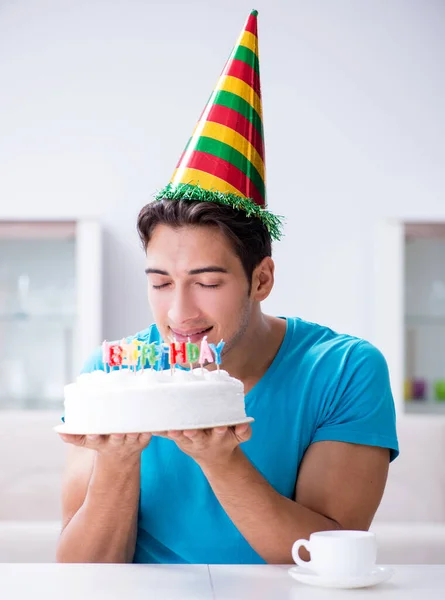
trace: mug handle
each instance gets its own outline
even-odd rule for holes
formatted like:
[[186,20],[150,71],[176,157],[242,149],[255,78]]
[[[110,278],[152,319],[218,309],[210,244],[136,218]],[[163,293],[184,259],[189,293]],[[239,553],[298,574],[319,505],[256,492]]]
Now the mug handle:
[[309,567],[312,561],[310,560],[307,561],[302,559],[299,555],[299,551],[302,546],[310,553],[310,541],[305,539],[300,539],[295,542],[292,547],[292,556],[294,561],[298,566],[303,567]]

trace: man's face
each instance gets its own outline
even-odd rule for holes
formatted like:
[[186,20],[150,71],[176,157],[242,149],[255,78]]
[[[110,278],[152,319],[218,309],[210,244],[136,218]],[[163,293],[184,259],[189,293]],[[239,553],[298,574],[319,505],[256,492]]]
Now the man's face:
[[224,338],[225,344],[223,354],[227,354],[240,340],[247,328],[251,311],[252,303],[248,295],[249,285],[241,263],[225,236],[215,227],[199,226],[195,227],[187,226],[175,229],[165,225],[159,225],[155,229],[147,248],[148,297],[155,321],[165,342],[175,341],[189,341],[197,343],[206,335],[210,343],[217,343]]

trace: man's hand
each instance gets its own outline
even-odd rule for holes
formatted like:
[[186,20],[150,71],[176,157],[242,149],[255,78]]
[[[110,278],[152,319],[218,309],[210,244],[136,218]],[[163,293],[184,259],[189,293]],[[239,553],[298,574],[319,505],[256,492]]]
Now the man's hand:
[[243,424],[231,427],[216,427],[211,429],[199,430],[170,431],[153,434],[173,440],[183,452],[192,457],[201,467],[210,468],[213,466],[223,466],[230,462],[236,450],[240,444],[250,439],[251,435],[251,428],[249,424]]
[[149,443],[152,437],[151,433],[130,433],[128,434],[94,435],[85,435],[59,434],[62,440],[67,443],[92,450],[103,456],[111,456],[124,459],[131,457],[137,457]]
[[63,529],[59,540],[56,557],[58,562],[72,562],[119,563],[132,562],[135,550],[137,535],[138,509],[140,493],[140,475],[141,453],[151,440],[151,433],[98,435],[59,434],[62,440],[69,444],[65,474],[63,479],[62,500],[62,519]]

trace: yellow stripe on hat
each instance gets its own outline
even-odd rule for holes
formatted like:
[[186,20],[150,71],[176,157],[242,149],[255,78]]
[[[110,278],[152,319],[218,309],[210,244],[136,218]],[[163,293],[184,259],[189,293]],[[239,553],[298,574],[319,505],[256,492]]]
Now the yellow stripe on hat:
[[237,41],[235,45],[235,50],[239,46],[243,46],[248,48],[258,56],[258,40],[255,35],[248,31],[243,31]]
[[249,161],[253,164],[263,179],[264,181],[264,174],[265,168],[263,160],[251,143],[242,135],[230,128],[224,125],[209,121],[202,123],[201,121],[202,126],[199,131],[199,136],[205,136],[222,142],[234,148],[244,156]]
[[244,198],[246,197],[239,190],[222,179],[216,176],[194,168],[182,167],[174,171],[171,181],[172,184],[177,184],[182,183],[187,184],[198,185],[204,189],[219,191],[223,193],[232,193]]
[[[262,120],[262,104],[261,99],[257,94],[254,89],[243,81],[235,77],[224,75],[220,79],[216,88],[214,94],[221,90],[233,93],[241,97],[253,107]],[[213,96],[212,97],[209,103],[212,102]]]

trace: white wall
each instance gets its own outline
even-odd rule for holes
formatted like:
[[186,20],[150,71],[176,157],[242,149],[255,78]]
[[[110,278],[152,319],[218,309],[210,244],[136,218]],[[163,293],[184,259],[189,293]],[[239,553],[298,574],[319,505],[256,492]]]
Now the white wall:
[[[265,120],[269,201],[271,209],[287,216],[286,239],[275,248],[278,267],[276,291],[265,307],[274,313],[300,315],[358,335],[373,338],[373,234],[375,221],[388,215],[415,217],[423,211],[445,215],[444,183],[445,145],[445,85],[443,81],[445,4],[439,0],[305,0],[291,2],[258,0],[261,62]],[[186,2],[135,0],[2,0],[0,4],[0,217],[49,217],[100,216],[105,226],[105,337],[113,338],[134,332],[151,321],[145,298],[143,260],[134,227],[138,210],[169,177],[252,5],[251,0],[190,0]]]

